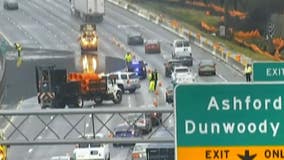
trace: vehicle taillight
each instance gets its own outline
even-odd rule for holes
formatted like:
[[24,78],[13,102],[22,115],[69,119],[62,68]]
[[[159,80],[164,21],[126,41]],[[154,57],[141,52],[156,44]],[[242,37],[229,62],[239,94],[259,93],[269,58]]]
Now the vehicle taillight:
[[133,159],[136,159],[141,158],[141,154],[137,153],[133,153],[132,156]]
[[139,120],[140,123],[145,124],[146,122],[146,120],[144,118],[143,120]]

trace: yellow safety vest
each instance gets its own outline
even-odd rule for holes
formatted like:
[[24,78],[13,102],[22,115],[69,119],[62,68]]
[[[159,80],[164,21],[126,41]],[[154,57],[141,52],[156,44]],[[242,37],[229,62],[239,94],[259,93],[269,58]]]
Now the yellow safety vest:
[[131,62],[132,61],[132,57],[131,54],[126,54],[125,57],[125,61],[127,62]]
[[252,72],[252,67],[250,66],[248,67],[246,67],[245,70],[245,74],[251,74]]
[[21,51],[22,50],[22,46],[20,44],[16,43],[16,49]]

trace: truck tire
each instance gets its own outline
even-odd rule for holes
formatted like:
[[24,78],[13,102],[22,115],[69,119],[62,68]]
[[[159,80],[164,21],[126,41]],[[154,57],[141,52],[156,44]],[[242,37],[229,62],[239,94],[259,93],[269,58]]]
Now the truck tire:
[[108,153],[108,157],[107,160],[110,160],[110,153]]
[[83,108],[84,102],[82,98],[80,97],[78,97],[77,100],[74,100],[74,103],[68,105],[69,108]]
[[117,91],[116,95],[117,99],[113,99],[113,103],[116,104],[120,104],[122,100],[122,92],[121,91]]
[[103,18],[104,20],[103,15],[97,17],[97,22],[99,23],[103,22]]
[[83,108],[84,104],[84,101],[82,97],[78,97],[78,99],[77,104],[78,108]]
[[102,104],[103,101],[103,97],[101,96],[95,96],[94,98],[94,102],[97,104]]

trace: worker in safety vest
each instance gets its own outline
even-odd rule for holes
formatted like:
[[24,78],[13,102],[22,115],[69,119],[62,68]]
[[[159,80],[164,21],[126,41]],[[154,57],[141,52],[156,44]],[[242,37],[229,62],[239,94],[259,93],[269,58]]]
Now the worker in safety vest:
[[15,47],[16,51],[17,49],[18,56],[17,60],[17,64],[16,64],[18,68],[22,63],[22,58],[21,54],[22,50],[22,45],[19,43],[14,43]]
[[18,57],[21,57],[21,55],[22,48],[21,44],[17,43],[14,44],[16,49],[18,53]]
[[251,77],[253,70],[251,64],[247,64],[247,66],[245,68],[244,72],[246,77],[246,81],[249,82],[251,81]]
[[132,61],[132,54],[129,52],[127,52],[125,56],[126,67],[128,68],[128,64],[129,66]]
[[148,79],[149,77],[149,91],[155,92],[154,91],[156,90],[158,79],[158,74],[156,68],[154,71],[150,72]]

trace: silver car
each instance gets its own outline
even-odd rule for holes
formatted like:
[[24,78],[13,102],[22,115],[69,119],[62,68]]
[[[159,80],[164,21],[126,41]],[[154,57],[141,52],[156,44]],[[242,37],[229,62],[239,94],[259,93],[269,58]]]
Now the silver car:
[[201,60],[199,64],[198,71],[199,76],[206,75],[216,75],[216,63],[212,60]]
[[3,5],[4,9],[11,10],[17,10],[19,8],[18,3],[18,1],[16,0],[4,0],[4,1]]

